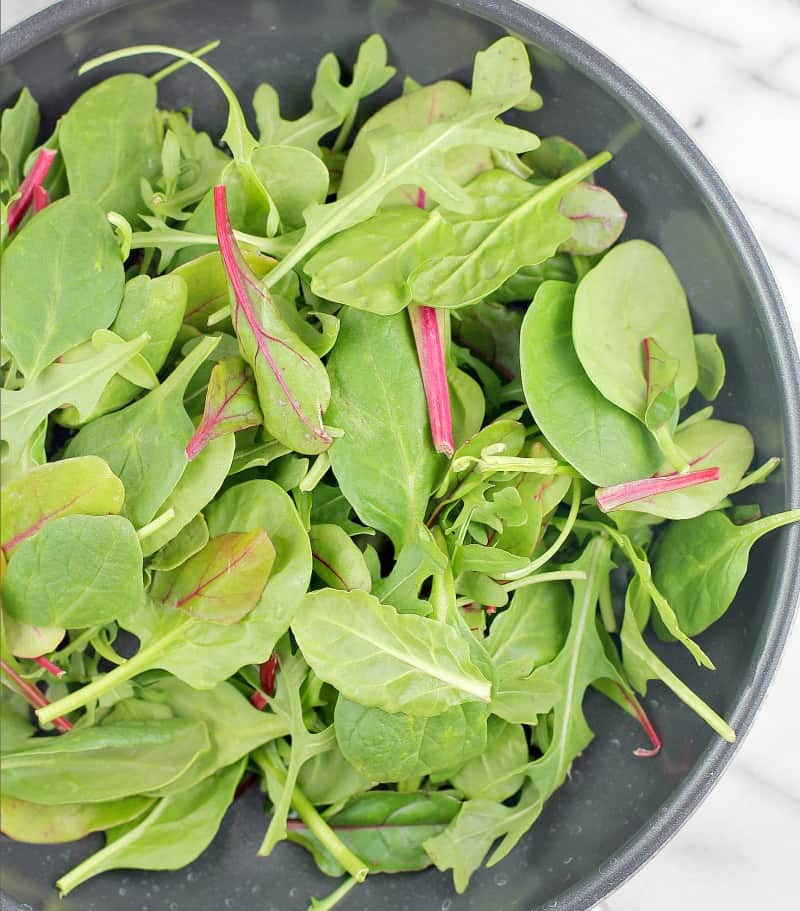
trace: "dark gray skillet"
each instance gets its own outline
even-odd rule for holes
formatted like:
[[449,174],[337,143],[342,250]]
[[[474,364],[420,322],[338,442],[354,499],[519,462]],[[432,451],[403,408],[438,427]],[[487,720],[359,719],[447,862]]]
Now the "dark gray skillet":
[[[78,79],[78,62],[119,46],[156,41],[192,49],[217,36],[223,43],[211,58],[246,101],[259,81],[275,83],[290,116],[302,112],[317,59],[329,49],[350,61],[361,38],[375,30],[386,36],[394,65],[421,81],[468,75],[473,54],[508,29],[530,40],[536,86],[547,102],[541,112],[522,118],[541,134],[564,132],[591,153],[609,146],[618,154],[601,178],[630,211],[626,237],[647,237],[665,249],[686,286],[698,330],[719,333],[730,371],[717,414],[748,424],[759,443],[758,458],[776,453],[784,459],[782,470],[754,493],[766,513],[800,505],[800,372],[790,326],[773,277],[745,219],[713,168],[672,118],[631,78],[574,34],[511,0],[462,0],[457,4],[406,0],[142,0],[68,0],[12,29],[3,39],[0,100],[5,105],[25,83],[42,104],[49,125],[89,83],[111,74],[110,68]],[[671,837],[703,799],[735,753],[662,688],[654,683],[647,704],[666,744],[657,760],[636,759],[630,754],[643,738],[630,719],[600,700],[588,699],[588,718],[598,736],[532,831],[504,863],[475,877],[467,896],[454,896],[448,877],[435,873],[371,878],[341,904],[342,911],[586,911],[615,889]],[[94,911],[304,911],[310,895],[324,895],[332,888],[301,849],[285,844],[267,861],[254,857],[266,823],[258,796],[237,800],[212,847],[192,867],[173,873],[111,873],[97,878],[59,905],[50,884],[100,844],[99,838],[66,846],[34,847],[4,842],[2,911],[22,908]],[[715,674],[699,671],[681,648],[664,649],[668,662],[744,736],[749,728],[777,666],[800,591],[800,528],[774,533],[754,550],[749,574],[729,615],[699,640],[720,669]],[[202,126],[221,132],[224,101],[211,82],[189,68],[159,85],[163,105],[193,105]],[[153,70],[161,60],[126,61]]]

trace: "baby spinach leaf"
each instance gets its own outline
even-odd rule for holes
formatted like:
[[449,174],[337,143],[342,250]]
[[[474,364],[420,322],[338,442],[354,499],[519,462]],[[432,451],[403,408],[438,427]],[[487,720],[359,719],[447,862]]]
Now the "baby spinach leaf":
[[123,482],[126,492],[124,513],[138,527],[150,521],[175,487],[187,464],[184,450],[192,434],[193,426],[183,407],[183,395],[190,378],[218,343],[218,339],[207,337],[198,344],[160,385],[138,401],[117,412],[99,418],[80,430],[67,446],[67,457],[93,454],[102,457]]
[[561,136],[542,137],[539,146],[535,149],[524,153],[522,157],[523,162],[532,169],[535,177],[547,180],[553,180],[562,176],[586,160],[586,155],[577,145]]
[[360,591],[344,592],[327,589],[307,595],[292,624],[292,630],[307,660],[317,676],[336,687],[344,696],[390,712],[404,711],[415,715],[432,716],[464,702],[489,702],[491,685],[471,661],[466,641],[453,629],[440,622],[409,614],[398,614],[395,609]]
[[141,687],[141,698],[155,705],[168,707],[176,716],[205,724],[210,737],[210,749],[202,754],[178,779],[164,786],[150,790],[149,795],[163,797],[191,788],[203,779],[240,760],[257,747],[290,733],[285,721],[273,713],[260,711],[253,707],[233,684],[223,682],[199,695],[196,690],[172,676],[164,676]]
[[137,818],[150,808],[154,802],[152,798],[141,796],[133,796],[105,802],[66,804],[51,806],[34,803],[0,794],[0,808],[3,834],[17,841],[36,844],[56,844],[78,840],[93,832],[105,830]]
[[4,607],[11,616],[28,624],[69,628],[100,625],[125,616],[136,610],[142,598],[142,555],[138,539],[131,524],[120,516],[68,515],[46,523],[38,532],[21,543],[10,561],[2,585]]
[[202,723],[177,719],[165,720],[132,721],[74,730],[54,738],[37,738],[26,743],[23,748],[0,755],[3,791],[6,795],[33,802],[43,801],[50,805],[103,802],[122,798],[166,785],[180,776],[209,746],[208,732]]
[[[460,802],[450,795],[434,792],[409,792],[373,791],[353,799],[341,810],[327,820],[336,835],[367,864],[372,873],[393,873],[420,870],[430,865],[430,859],[422,846],[424,841],[440,833],[460,809]],[[344,870],[313,833],[299,819],[290,822],[289,840],[302,845],[313,854],[321,870],[328,875],[342,875]]]
[[23,87],[14,104],[4,109],[0,121],[0,187],[9,194],[16,193],[23,176],[23,165],[35,142],[39,131],[40,119],[39,106],[27,88]]
[[61,354],[90,337],[95,329],[108,327],[116,316],[122,297],[124,276],[117,243],[110,225],[96,203],[87,197],[71,195],[53,203],[18,231],[2,258],[3,342],[29,381],[34,380]]
[[594,255],[604,252],[616,242],[624,229],[627,218],[627,214],[613,195],[607,190],[588,182],[581,182],[566,193],[560,201],[559,212],[571,220],[573,228],[571,237],[561,245],[561,250],[577,255]]
[[[121,306],[111,329],[125,340],[132,340],[145,331],[149,338],[140,355],[156,374],[162,368],[180,328],[186,306],[187,294],[185,282],[177,276],[169,275],[152,279],[148,276],[140,275],[127,282]],[[68,408],[58,413],[57,419],[60,424],[69,427],[74,427],[96,417],[124,406],[137,396],[139,388],[120,375],[112,378],[105,388],[97,405],[89,415],[80,416],[75,408]],[[145,388],[153,388],[154,384]]]
[[265,427],[278,441],[299,452],[313,454],[325,450],[333,440],[322,424],[322,417],[330,398],[330,385],[326,371],[320,360],[287,326],[271,295],[250,270],[235,241],[226,206],[224,186],[215,187],[215,210],[220,250],[231,290],[232,319],[243,357],[253,370]]
[[64,627],[33,625],[21,622],[4,612],[3,617],[3,624],[6,643],[11,654],[17,657],[35,658],[52,652],[63,639],[66,631]]
[[[629,584],[626,596],[626,607],[621,636],[623,665],[628,678],[635,689],[642,695],[646,694],[648,681],[652,679],[661,680],[690,708],[702,718],[724,739],[732,743],[735,739],[735,733],[725,721],[670,670],[646,644],[641,633],[649,611],[650,597],[639,579],[634,577]],[[719,516],[719,513],[710,513],[709,516]]]
[[372,586],[372,580],[362,552],[345,531],[337,525],[332,524],[312,525],[309,534],[315,574],[328,586],[346,591],[357,589],[369,592]]
[[503,839],[486,864],[490,867],[503,859],[525,834],[541,813],[542,801],[533,786],[529,784],[522,791],[519,801],[513,806],[483,799],[469,800],[463,803],[458,815],[442,833],[425,841],[424,848],[438,869],[443,872],[452,868],[455,888],[459,894],[465,891],[472,875],[478,868],[497,839]]
[[231,448],[233,448],[233,433],[262,423],[262,416],[258,401],[256,385],[250,370],[239,357],[221,359],[213,368],[208,385],[202,418],[186,449],[186,455],[190,462],[211,442],[223,436],[229,436]]
[[113,210],[132,222],[144,209],[140,188],[140,179],[153,180],[159,172],[161,144],[157,120],[155,83],[143,76],[129,73],[111,77],[85,91],[65,115],[59,127],[59,147],[64,159],[71,193],[80,193],[95,200],[103,211]]
[[222,487],[231,465],[235,447],[233,435],[229,434],[211,442],[196,458],[189,462],[173,490],[161,506],[158,512],[162,515],[172,510],[174,514],[171,519],[148,534],[142,539],[142,549],[145,556],[151,555],[171,541],[212,499]]
[[111,869],[177,869],[190,863],[206,849],[215,836],[225,812],[233,799],[235,789],[242,776],[245,764],[243,760],[199,782],[192,788],[161,800],[144,816],[108,833],[106,846],[60,878],[56,884],[62,896],[66,895],[91,877]]
[[74,514],[103,515],[120,513],[125,493],[121,482],[111,471],[106,463],[96,456],[64,460],[37,467],[22,478],[3,486],[0,501],[0,544],[8,557],[18,546],[49,522],[61,517]]
[[577,357],[572,340],[572,306],[575,286],[562,282],[545,282],[537,292],[523,322],[520,341],[523,386],[527,402],[535,421],[553,447],[586,478],[595,484],[608,485],[653,474],[661,459],[654,441],[642,424],[606,399],[591,382]]
[[438,211],[428,212],[415,206],[403,206],[386,209],[340,233],[323,244],[304,265],[304,271],[312,277],[311,289],[323,298],[375,313],[390,315],[404,309],[411,301],[410,275],[419,266],[449,252],[455,241],[453,229]]
[[576,282],[577,276],[573,260],[570,256],[564,253],[560,253],[535,266],[526,266],[521,269],[492,294],[493,300],[502,303],[524,302],[529,304],[542,282],[550,280],[559,281]]
[[647,387],[641,344],[645,338],[654,338],[662,349],[678,361],[675,388],[678,398],[683,401],[695,387],[698,375],[691,320],[684,290],[669,261],[657,247],[644,241],[635,240],[616,246],[579,284],[576,291],[572,326],[575,349],[582,366],[591,381],[607,400],[642,420],[647,406]]
[[208,528],[201,512],[186,524],[176,536],[153,555],[149,563],[150,569],[166,571],[176,568],[200,550],[208,543],[209,537]]
[[248,532],[232,532],[211,538],[206,546],[174,570],[155,574],[150,593],[152,598],[164,605],[189,614],[194,619],[225,625],[236,624],[258,604],[273,564],[275,551],[264,528]]
[[486,750],[463,765],[451,779],[454,786],[468,798],[503,801],[514,795],[524,784],[529,750],[524,730],[521,725],[512,725],[493,715],[488,722]]
[[415,302],[443,307],[460,307],[486,297],[523,266],[536,264],[552,256],[560,245],[569,239],[573,231],[572,222],[558,211],[563,194],[611,158],[608,153],[601,153],[572,172],[540,189],[508,172],[493,170],[480,174],[467,189],[475,204],[467,211],[442,209],[443,216],[453,227],[455,243],[451,251],[422,265],[411,275],[411,293]]
[[[343,803],[357,794],[367,791],[376,783],[368,779],[345,758],[335,740],[326,752],[317,754],[306,761],[298,774],[298,786],[311,802],[316,805],[327,805]],[[289,838],[291,838],[292,822],[288,820]]]
[[724,357],[717,340],[717,336],[713,334],[695,334],[694,339],[695,351],[698,367],[698,373],[697,390],[709,401],[715,400],[725,382],[726,368]]
[[762,536],[775,529],[800,521],[800,509],[761,518],[743,525],[736,525],[720,511],[712,511],[691,519],[670,524],[658,540],[653,557],[653,577],[655,583],[672,604],[681,627],[690,635],[700,634],[728,610],[745,575],[751,548]]
[[5,686],[0,686],[0,721],[3,733],[2,742],[2,752],[14,751],[27,744],[33,736],[34,729],[30,722],[30,707],[18,694]]
[[387,782],[400,781],[459,766],[481,753],[486,747],[487,706],[475,703],[458,705],[438,715],[423,717],[400,713],[390,713],[376,707],[368,707],[339,696],[335,711],[335,727],[337,740],[344,757],[368,779]]
[[[753,458],[754,446],[751,434],[744,426],[712,419],[708,419],[678,430],[674,437],[675,443],[688,458],[692,473],[715,467],[719,469],[719,479],[678,490],[660,493],[625,504],[625,509],[672,519],[689,519],[712,509],[737,488]],[[671,463],[665,460],[659,468],[657,475],[671,475]]]
[[331,465],[342,492],[365,524],[384,532],[392,539],[397,554],[418,535],[440,463],[430,441],[425,398],[412,337],[407,320],[401,315],[382,317],[354,310],[343,313],[339,338],[328,363],[332,386],[332,395],[328,421],[345,432],[330,449]]

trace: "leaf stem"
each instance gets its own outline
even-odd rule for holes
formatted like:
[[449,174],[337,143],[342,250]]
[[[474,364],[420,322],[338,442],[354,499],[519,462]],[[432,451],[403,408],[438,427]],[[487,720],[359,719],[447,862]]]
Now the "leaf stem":
[[586,578],[586,573],[580,570],[560,570],[550,572],[533,574],[504,585],[504,590],[510,592],[535,584],[559,581],[584,581]]
[[356,878],[351,876],[346,879],[341,885],[326,897],[321,900],[312,899],[308,911],[331,911],[339,901],[347,895],[359,882]]
[[42,148],[39,153],[32,168],[20,185],[18,198],[12,201],[7,210],[7,226],[9,234],[15,230],[26,213],[32,202],[35,188],[42,185],[48,173],[57,154],[57,150]]
[[[149,77],[150,81],[156,84],[175,72],[181,69],[191,62],[185,58],[174,62],[164,67]],[[220,46],[220,40],[215,39],[191,52],[194,57],[201,57]]]
[[166,634],[143,647],[132,657],[114,669],[59,700],[36,710],[37,717],[41,723],[51,722],[57,716],[71,712],[84,706],[109,692],[122,683],[153,666],[153,662],[161,655],[167,645],[179,638],[194,621],[193,617],[186,617]]
[[408,310],[417,351],[426,399],[430,426],[435,450],[451,458],[455,450],[453,434],[451,408],[443,339],[446,315],[442,310],[426,306],[418,306],[411,304]]
[[175,515],[175,509],[170,507],[166,511],[135,531],[140,542],[144,540],[174,519]]
[[[51,706],[45,695],[34,685],[26,681],[4,660],[0,660],[0,671],[12,682],[17,693],[30,705],[38,711],[42,708]],[[74,726],[69,720],[61,716],[61,712],[56,712],[48,721],[52,722],[53,726],[63,733],[71,730]],[[40,723],[47,723],[40,718]]]
[[624,506],[629,503],[649,498],[649,497],[719,480],[720,472],[718,466],[687,473],[652,477],[624,483],[605,488],[598,488],[595,493],[595,499],[600,510],[606,513]]

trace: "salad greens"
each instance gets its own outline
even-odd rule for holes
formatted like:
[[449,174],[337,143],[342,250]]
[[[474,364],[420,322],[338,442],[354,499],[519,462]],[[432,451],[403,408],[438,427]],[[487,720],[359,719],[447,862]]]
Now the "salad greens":
[[[153,76],[113,75],[82,94],[39,148],[39,107],[26,88],[3,114],[0,141],[0,236],[3,245],[0,701],[3,832],[20,841],[46,845],[105,831],[106,845],[56,882],[62,895],[111,868],[176,869],[203,853],[238,792],[256,776],[271,812],[259,855],[286,839],[307,848],[324,874],[347,878],[314,908],[331,908],[368,875],[439,868],[463,891],[481,863],[496,864],[521,840],[594,736],[583,710],[589,689],[621,707],[651,742],[635,755],[657,756],[662,740],[636,697],[658,679],[728,742],[735,732],[651,647],[652,632],[685,648],[704,669],[714,664],[693,638],[726,614],[745,575],[750,550],[763,535],[800,520],[799,509],[768,517],[732,498],[773,474],[778,458],[750,471],[755,443],[746,427],[714,418],[711,405],[725,382],[725,359],[716,335],[694,333],[688,297],[667,255],[645,239],[620,239],[627,213],[598,181],[612,155],[504,123],[502,114],[539,108],[524,44],[507,36],[476,56],[470,88],[446,79],[423,87],[408,77],[400,95],[364,120],[361,103],[395,77],[384,42],[375,34],[363,42],[347,83],[332,53],[318,66],[307,114],[286,120],[274,87],[259,85],[253,99],[257,138],[232,87],[201,55],[155,44],[122,49],[85,64],[82,72],[125,58],[156,54],[172,61]],[[221,90],[229,114],[221,145],[195,128],[192,111],[158,108],[158,83],[187,64]]]

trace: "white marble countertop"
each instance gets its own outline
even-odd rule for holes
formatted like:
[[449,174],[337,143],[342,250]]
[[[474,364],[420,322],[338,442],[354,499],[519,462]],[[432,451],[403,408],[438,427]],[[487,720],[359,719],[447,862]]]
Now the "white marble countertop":
[[[716,166],[733,191],[759,237],[780,283],[798,339],[800,333],[800,182],[794,174],[800,142],[800,2],[794,0],[616,0],[526,0],[532,6],[580,34],[630,72],[676,116]],[[800,774],[796,765],[800,746],[796,700],[800,687],[800,633],[795,631],[763,710],[733,764],[708,799],[667,847],[605,904],[602,911],[716,911],[750,911],[754,908],[790,909],[796,905],[797,834],[800,830]],[[49,4],[47,0],[1,0],[3,29]]]

